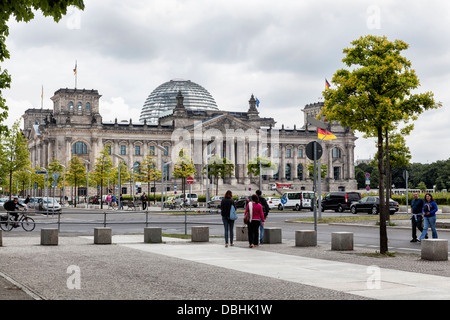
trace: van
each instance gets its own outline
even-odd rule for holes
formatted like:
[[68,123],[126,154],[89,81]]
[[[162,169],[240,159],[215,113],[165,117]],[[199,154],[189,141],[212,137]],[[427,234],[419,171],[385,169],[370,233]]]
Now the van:
[[284,193],[282,197],[285,197],[287,201],[284,205],[281,202],[278,207],[281,211],[284,208],[291,208],[298,211],[305,208],[312,210],[313,210],[312,201],[314,198],[314,193],[311,191],[301,191],[299,192],[288,192]]
[[[190,193],[186,194],[186,200],[184,201],[186,206],[198,207],[198,195],[194,193]],[[185,195],[183,193],[181,196],[181,199],[184,199],[185,197]]]
[[352,202],[358,202],[361,198],[361,194],[358,192],[330,192],[322,199],[321,204],[321,210],[323,211],[329,209],[334,210],[337,212],[343,212],[346,210],[350,210],[350,205],[351,207]]

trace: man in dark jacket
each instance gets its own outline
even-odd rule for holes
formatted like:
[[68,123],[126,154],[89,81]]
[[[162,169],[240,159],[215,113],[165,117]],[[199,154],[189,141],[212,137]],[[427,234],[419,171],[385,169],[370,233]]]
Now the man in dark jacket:
[[[261,205],[263,209],[264,216],[264,220],[266,220],[270,209],[265,198],[263,196],[262,198],[262,193],[259,189],[258,191],[257,189],[256,194],[259,198],[259,202]],[[264,242],[263,241],[264,229],[264,227],[261,223],[260,226],[260,243]]]
[[[14,198],[14,200],[10,200],[4,203],[4,209],[9,212],[10,215],[14,216],[16,223],[18,220],[19,214],[15,213],[15,211],[17,211],[21,210],[24,206],[18,202],[18,198]],[[15,227],[17,227],[18,226],[17,222],[14,226]]]

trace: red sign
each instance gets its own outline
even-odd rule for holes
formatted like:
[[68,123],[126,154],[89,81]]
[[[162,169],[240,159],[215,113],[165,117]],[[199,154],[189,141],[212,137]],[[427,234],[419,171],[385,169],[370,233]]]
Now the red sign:
[[190,177],[186,178],[187,185],[188,184],[193,184],[194,182],[194,178],[193,177]]

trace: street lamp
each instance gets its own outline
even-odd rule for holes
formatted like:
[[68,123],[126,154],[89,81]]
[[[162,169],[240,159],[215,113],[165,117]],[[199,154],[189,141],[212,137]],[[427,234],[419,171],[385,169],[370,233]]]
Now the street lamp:
[[[119,160],[118,171],[118,179],[119,191],[119,195],[117,199],[118,199],[118,208],[120,208],[121,202],[120,198],[121,192],[121,169],[120,162]],[[122,157],[116,154],[114,154],[112,155],[120,159],[125,163],[125,159]]]
[[[169,162],[165,163],[162,157],[163,157],[164,154],[162,152],[161,157],[161,210],[164,210],[163,191],[165,174],[164,167],[165,165],[171,163]],[[157,145],[156,144],[156,148],[163,152],[167,152],[167,151],[164,147]]]
[[89,167],[90,161],[83,159],[83,160],[87,165],[87,175],[86,192],[86,208],[88,208],[88,204],[89,198],[88,194],[89,182]]

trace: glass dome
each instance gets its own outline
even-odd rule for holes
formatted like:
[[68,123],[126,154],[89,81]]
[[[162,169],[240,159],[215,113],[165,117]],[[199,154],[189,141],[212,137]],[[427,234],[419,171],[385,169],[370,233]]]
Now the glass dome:
[[158,124],[158,118],[175,108],[177,104],[177,95],[180,90],[184,98],[183,104],[187,110],[197,111],[218,110],[218,108],[215,101],[209,92],[201,86],[189,80],[174,79],[159,86],[149,95],[142,109],[140,117],[140,121],[143,122],[146,120],[148,124]]

